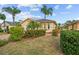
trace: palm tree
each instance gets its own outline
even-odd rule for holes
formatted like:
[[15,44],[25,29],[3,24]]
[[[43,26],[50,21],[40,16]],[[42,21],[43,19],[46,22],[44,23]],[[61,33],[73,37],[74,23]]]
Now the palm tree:
[[53,9],[51,8],[47,8],[46,4],[45,6],[44,4],[42,8],[41,7],[41,11],[44,15],[45,20],[46,18],[46,16],[52,15]]
[[15,25],[15,18],[16,14],[18,14],[22,11],[14,7],[4,7],[2,10],[6,12],[7,12],[12,15],[13,21],[13,25]]
[[37,22],[33,21],[32,21],[28,24],[27,29],[35,30],[36,28],[38,30],[39,27],[41,27],[41,24]]
[[4,14],[0,13],[0,19],[3,20],[4,26],[4,33],[5,31],[5,22],[6,16]]
[[58,29],[62,28],[61,27],[61,23],[58,23],[57,26]]

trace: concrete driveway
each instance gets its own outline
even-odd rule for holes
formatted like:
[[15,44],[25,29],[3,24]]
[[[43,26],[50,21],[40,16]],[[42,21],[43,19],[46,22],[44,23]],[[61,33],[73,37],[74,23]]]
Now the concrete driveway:
[[7,34],[3,33],[4,34],[0,34],[0,40],[8,40],[10,35],[11,34]]

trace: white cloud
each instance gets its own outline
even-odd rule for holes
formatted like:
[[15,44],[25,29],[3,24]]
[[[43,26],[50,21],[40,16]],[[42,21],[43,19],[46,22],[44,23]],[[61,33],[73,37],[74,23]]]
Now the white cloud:
[[6,12],[3,13],[6,15],[6,21],[13,21],[12,16],[13,15],[11,15]]
[[16,16],[16,19],[21,20],[25,20],[27,18],[41,18],[41,16],[38,16],[30,14],[30,12],[22,12]]
[[0,20],[0,24],[1,23],[4,21]]
[[2,12],[1,8],[0,10],[0,14]]
[[24,19],[28,17],[29,14],[30,16],[30,12],[21,12],[20,14],[16,15],[16,19],[20,20]]
[[40,4],[19,4],[17,7],[19,8],[23,6],[26,7],[34,8],[41,7],[43,6]]
[[77,18],[78,19],[79,21],[79,18]]
[[39,8],[31,8],[30,11],[39,11]]
[[57,5],[53,8],[58,9],[59,9],[59,7],[61,6]]
[[53,16],[56,16],[56,13],[53,13]]
[[68,9],[72,8],[72,5],[69,5],[65,8]]
[[39,8],[43,6],[40,4],[19,4],[17,7],[19,8],[24,6],[25,7],[29,7],[30,9],[30,11],[39,11]]
[[19,8],[23,6],[27,6],[26,7],[30,5],[31,4],[18,4],[17,8],[18,7]]
[[78,18],[74,18],[74,20],[79,20],[79,16]]
[[60,14],[69,14],[71,12],[60,12]]

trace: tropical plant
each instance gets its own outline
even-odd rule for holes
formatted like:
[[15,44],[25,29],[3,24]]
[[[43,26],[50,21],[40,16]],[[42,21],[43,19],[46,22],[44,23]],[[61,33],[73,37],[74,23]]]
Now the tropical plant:
[[41,11],[44,15],[45,20],[46,18],[46,16],[51,15],[52,15],[53,9],[51,8],[47,8],[46,4],[45,6],[44,4],[42,8],[41,7]]
[[16,14],[18,14],[22,11],[14,7],[4,7],[2,10],[6,12],[7,12],[12,15],[13,21],[14,26],[15,24],[15,18]]
[[3,20],[4,26],[4,33],[5,31],[5,22],[6,16],[4,14],[0,13],[0,19]]
[[33,29],[31,30],[37,29],[42,26],[41,25],[41,24],[37,22],[33,21],[32,21],[28,24],[27,29]]
[[12,41],[17,41],[21,40],[22,36],[23,38],[24,31],[22,27],[20,26],[14,26],[16,27],[11,27],[9,31],[10,35],[11,34],[9,39]]
[[61,27],[61,23],[58,23],[57,26],[58,29],[62,28]]

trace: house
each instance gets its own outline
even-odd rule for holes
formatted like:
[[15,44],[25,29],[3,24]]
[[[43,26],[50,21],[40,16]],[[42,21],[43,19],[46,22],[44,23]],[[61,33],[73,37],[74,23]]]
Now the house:
[[[13,22],[5,21],[5,28],[4,26],[4,22],[0,24],[0,26],[3,30],[6,29],[11,29],[9,28],[13,27]],[[19,23],[20,22],[15,22],[15,25]]]
[[56,28],[56,22],[52,20],[47,19],[43,19],[33,20],[32,18],[29,18],[25,19],[25,20],[21,22],[21,26],[25,29],[23,30],[27,30],[27,28],[28,24],[32,21],[40,22],[42,26],[41,27],[40,29],[46,29],[47,32],[51,32],[52,30]]
[[74,29],[75,30],[79,30],[79,20],[75,20],[77,21],[71,22],[71,23],[67,25],[67,29],[69,30]]

